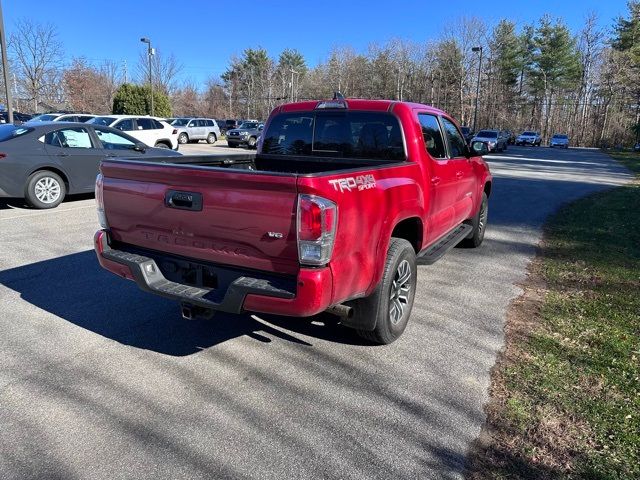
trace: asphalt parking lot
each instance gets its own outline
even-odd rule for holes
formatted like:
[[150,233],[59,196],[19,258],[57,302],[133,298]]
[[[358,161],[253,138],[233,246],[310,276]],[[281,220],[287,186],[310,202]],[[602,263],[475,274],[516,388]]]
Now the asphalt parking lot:
[[[331,316],[303,319],[250,315],[232,316],[220,314],[210,321],[182,321],[177,304],[149,294],[99,268],[92,249],[92,237],[97,225],[93,199],[85,196],[69,200],[53,211],[34,211],[15,204],[0,206],[0,441],[0,478],[367,478],[460,478],[469,446],[478,435],[484,420],[483,405],[488,398],[489,372],[502,345],[505,313],[510,301],[518,295],[546,217],[566,201],[631,180],[624,169],[596,150],[510,147],[506,153],[487,156],[495,177],[485,243],[477,250],[455,249],[433,266],[421,266],[413,314],[405,334],[395,343],[385,347],[367,345],[349,330],[333,324]],[[188,145],[180,151],[246,153],[245,149],[228,149],[220,145]]]

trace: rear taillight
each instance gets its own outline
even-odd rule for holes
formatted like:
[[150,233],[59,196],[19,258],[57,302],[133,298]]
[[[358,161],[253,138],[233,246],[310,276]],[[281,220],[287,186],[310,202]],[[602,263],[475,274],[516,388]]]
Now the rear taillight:
[[297,212],[298,244],[299,260],[301,264],[317,266],[327,264],[331,257],[337,225],[337,207],[335,203],[324,198],[312,195],[299,195]]
[[103,176],[100,172],[96,177],[95,190],[95,197],[97,209],[98,221],[100,225],[104,230],[109,228],[106,216],[104,210],[103,187]]
[[6,158],[7,154],[5,153],[0,153],[0,159],[5,158]]

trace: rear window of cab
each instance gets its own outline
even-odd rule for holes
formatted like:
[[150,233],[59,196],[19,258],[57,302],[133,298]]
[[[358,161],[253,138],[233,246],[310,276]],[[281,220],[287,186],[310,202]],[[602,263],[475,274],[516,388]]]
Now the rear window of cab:
[[279,114],[272,119],[263,137],[262,153],[277,155],[318,156],[358,159],[406,160],[406,156],[400,123],[394,115],[388,113],[353,111],[314,111]]

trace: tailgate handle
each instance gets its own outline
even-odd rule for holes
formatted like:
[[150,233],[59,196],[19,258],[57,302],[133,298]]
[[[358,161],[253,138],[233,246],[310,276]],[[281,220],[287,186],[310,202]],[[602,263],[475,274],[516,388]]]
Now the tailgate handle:
[[165,206],[172,208],[196,211],[201,211],[203,206],[202,193],[170,190],[165,193]]

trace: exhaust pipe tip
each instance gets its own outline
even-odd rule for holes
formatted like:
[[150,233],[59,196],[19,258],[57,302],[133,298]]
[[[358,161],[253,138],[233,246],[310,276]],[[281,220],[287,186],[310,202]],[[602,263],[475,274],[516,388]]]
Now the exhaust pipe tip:
[[329,313],[337,316],[343,319],[349,319],[353,318],[355,312],[353,307],[344,305],[343,304],[339,304],[329,307],[326,311]]
[[187,305],[182,305],[181,308],[181,313],[183,318],[187,320],[192,320],[193,318],[193,311],[191,307]]

